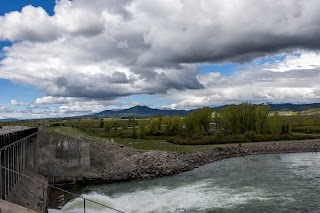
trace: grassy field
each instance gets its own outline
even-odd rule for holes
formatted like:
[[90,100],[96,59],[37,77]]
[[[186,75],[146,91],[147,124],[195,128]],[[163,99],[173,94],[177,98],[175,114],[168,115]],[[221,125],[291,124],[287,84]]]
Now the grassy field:
[[80,139],[78,138],[84,137],[89,139],[95,142],[98,142],[99,140],[99,138],[91,135],[86,134],[82,132],[75,128],[71,127],[51,127],[43,130],[41,131],[48,133],[48,134],[52,133],[56,133],[62,135],[75,139]]
[[[156,139],[154,138],[144,139],[122,138],[112,137],[108,137],[107,139],[112,140],[127,147],[131,147],[141,151],[159,150],[162,151],[170,151],[183,153],[200,150],[204,150],[209,148],[232,145],[232,143],[217,144],[201,145],[182,145],[170,143],[163,139]],[[90,135],[75,128],[69,127],[51,127],[43,130],[43,131],[49,133],[55,133],[76,139],[83,137],[87,138],[94,142],[100,142],[105,139],[95,135],[95,133],[90,132]],[[247,142],[244,144],[251,144],[264,143],[266,142]],[[238,143],[233,143],[234,145],[238,145]],[[282,141],[277,141],[280,143]]]
[[[49,132],[53,132],[77,139],[82,136],[87,138],[93,141],[98,142],[105,138],[112,139],[121,144],[141,150],[160,150],[186,152],[196,150],[201,150],[216,146],[215,144],[240,143],[252,141],[269,141],[286,140],[307,139],[309,135],[285,134],[249,134],[251,132],[245,132],[245,134],[223,134],[219,131],[215,134],[196,134],[185,137],[188,132],[181,130],[177,133],[173,134],[168,133],[164,117],[157,133],[148,133],[148,125],[150,125],[152,118],[148,119],[144,118],[129,119],[113,118],[106,118],[102,119],[92,118],[71,119],[54,119],[30,120],[11,122],[0,122],[0,126],[13,125],[23,125],[39,127],[46,127],[50,126],[50,128],[45,128],[44,131]],[[320,111],[318,108],[317,110],[312,110],[308,113],[304,112],[297,113],[285,112],[291,116],[280,116],[281,122],[284,126],[288,126],[289,132],[296,133],[320,134],[320,113],[314,113]],[[143,119],[147,125],[142,136],[139,125]],[[210,129],[216,129],[216,123],[210,124]],[[309,137],[312,138],[311,134]]]
[[[132,147],[138,150],[145,151],[153,150],[170,151],[174,151],[183,153],[198,150],[202,150],[214,147],[214,145],[179,145],[170,143],[165,140],[155,139],[142,139],[122,138],[107,138],[112,139],[116,142],[123,145],[128,147]],[[104,138],[99,137],[92,134],[87,134],[75,128],[69,127],[52,127],[42,130],[48,134],[55,133],[76,139],[79,139],[81,136],[89,139],[95,142],[101,142]]]
[[122,144],[125,146],[132,147],[139,150],[157,150],[168,151],[187,152],[198,150],[202,150],[214,147],[216,145],[179,145],[170,143],[164,140],[151,139],[149,140],[145,139],[119,138],[115,138],[114,141],[118,143]]

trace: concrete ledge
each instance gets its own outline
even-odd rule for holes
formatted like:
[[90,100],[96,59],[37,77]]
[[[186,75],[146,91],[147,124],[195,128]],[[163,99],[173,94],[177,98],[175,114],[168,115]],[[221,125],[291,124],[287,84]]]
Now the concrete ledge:
[[4,200],[0,199],[0,213],[38,213],[38,212],[31,210],[21,206],[15,204]]

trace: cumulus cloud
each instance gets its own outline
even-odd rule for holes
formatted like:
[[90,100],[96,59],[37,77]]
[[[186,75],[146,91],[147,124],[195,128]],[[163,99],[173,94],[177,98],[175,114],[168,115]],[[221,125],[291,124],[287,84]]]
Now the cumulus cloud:
[[24,106],[28,104],[26,103],[16,101],[18,100],[13,99],[12,101],[11,99],[11,103],[10,101],[11,105],[16,106]]
[[15,100],[11,100],[11,105],[18,105],[18,102]]
[[36,8],[31,6],[25,6],[21,12],[16,11],[6,14],[0,18],[0,28],[1,26],[0,38],[4,40],[17,41],[22,41],[26,40],[33,41],[39,41],[41,42],[53,40],[57,38],[58,34],[56,30],[56,26],[43,8],[39,7]]
[[[305,52],[298,56],[289,56],[283,61],[271,64],[264,64],[253,66],[247,69],[235,72],[232,76],[224,76],[219,73],[212,73],[202,74],[198,77],[201,84],[205,85],[205,89],[199,90],[191,90],[181,91],[171,90],[167,95],[163,95],[163,98],[174,100],[178,102],[169,107],[178,108],[190,108],[199,107],[207,105],[211,106],[215,106],[233,103],[250,102],[262,103],[271,102],[318,102],[320,98],[320,88],[318,83],[320,80],[320,71],[317,64],[320,59],[320,54],[317,52]],[[315,58],[314,66],[308,66],[309,56]]]
[[[135,94],[157,94],[165,96],[173,94],[180,98],[180,105],[191,106],[241,100],[270,100],[306,97],[314,98],[318,91],[314,82],[318,77],[318,52],[320,45],[320,21],[318,14],[320,3],[316,0],[304,1],[290,0],[286,1],[270,0],[246,0],[242,1],[230,0],[223,1],[217,0],[179,0],[175,1],[165,0],[94,0],[90,1],[80,0],[58,0],[54,9],[54,15],[50,16],[40,7],[26,6],[20,11],[11,12],[0,17],[0,39],[15,42],[12,46],[4,49],[4,57],[0,63],[0,77],[23,83],[35,85],[48,96],[56,97],[48,100],[40,99],[35,102],[64,101],[68,98],[111,100]],[[292,53],[296,51],[302,52],[301,56],[292,55],[291,59],[273,66],[263,66],[237,73],[233,76],[227,77],[212,73],[206,75],[200,74],[198,67],[203,63],[246,62],[261,56],[277,54],[281,52]]]
[[30,119],[62,117],[66,117],[84,115],[88,115],[102,111],[107,109],[124,108],[125,104],[117,100],[95,100],[84,98],[62,97],[43,96],[45,97],[37,98],[33,103],[21,103],[16,100],[12,100],[11,103],[16,108],[6,107],[0,105],[0,119],[5,118]]

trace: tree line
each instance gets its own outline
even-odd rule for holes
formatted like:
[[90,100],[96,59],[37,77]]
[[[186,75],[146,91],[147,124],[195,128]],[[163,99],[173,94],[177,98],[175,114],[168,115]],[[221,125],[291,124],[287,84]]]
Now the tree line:
[[231,134],[243,134],[247,132],[253,132],[257,134],[266,134],[271,133],[276,134],[289,132],[289,125],[283,125],[279,115],[277,112],[271,112],[271,107],[267,105],[256,105],[248,103],[243,103],[239,105],[231,105],[227,107],[221,109],[216,112],[214,118],[217,125],[217,130],[222,130],[227,132]]
[[199,135],[222,134],[224,135],[243,134],[250,132],[257,134],[276,134],[289,132],[289,126],[283,126],[279,114],[276,112],[272,113],[269,105],[257,105],[248,103],[244,103],[239,105],[231,105],[215,111],[208,107],[192,111],[182,118],[177,115],[164,117],[160,114],[150,119],[141,119],[137,122],[134,120],[130,120],[128,124],[132,123],[129,128],[125,125],[119,126],[117,123],[112,126],[107,122],[101,122],[100,127],[104,127],[106,133],[110,133],[113,127],[113,133],[118,133],[119,129],[129,131],[131,131],[131,137],[136,138],[144,138],[148,135],[157,136],[163,135],[170,136],[184,135],[188,136]]

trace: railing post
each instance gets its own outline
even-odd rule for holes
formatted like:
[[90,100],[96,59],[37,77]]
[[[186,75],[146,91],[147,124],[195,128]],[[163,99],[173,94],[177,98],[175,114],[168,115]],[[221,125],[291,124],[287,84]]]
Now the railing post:
[[45,192],[44,183],[42,183],[42,188],[43,202],[43,206],[42,204],[43,212],[45,213],[46,206],[45,205]]
[[86,213],[86,204],[85,206],[86,199],[84,198],[83,197],[84,201],[84,213]]
[[2,197],[3,185],[3,181],[2,170],[2,166],[1,168],[2,164],[2,150],[0,150],[0,199],[4,198]]
[[[11,156],[11,151],[12,151],[9,147],[8,150],[8,157],[7,155],[8,159],[7,161],[8,167],[6,167],[10,169],[10,170],[12,169],[11,166],[11,161],[12,157]],[[8,172],[8,194],[9,196],[9,192],[11,191],[11,177],[12,173],[9,171]]]
[[[8,171],[6,170],[4,170],[4,198],[6,201],[7,186],[8,185],[7,182],[7,175]],[[7,155],[6,157],[7,153],[6,154],[7,150],[6,148],[4,151],[4,167],[8,168],[7,167]]]

